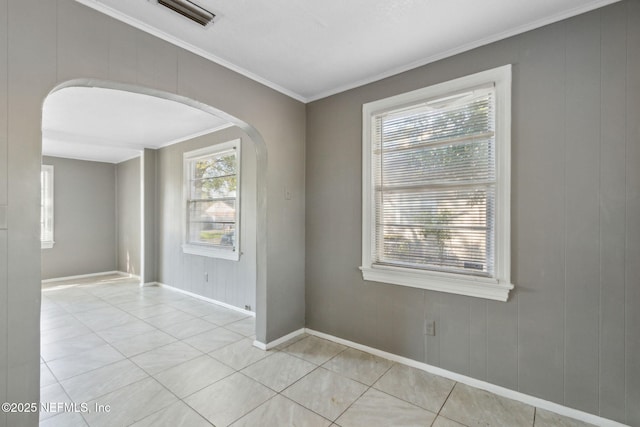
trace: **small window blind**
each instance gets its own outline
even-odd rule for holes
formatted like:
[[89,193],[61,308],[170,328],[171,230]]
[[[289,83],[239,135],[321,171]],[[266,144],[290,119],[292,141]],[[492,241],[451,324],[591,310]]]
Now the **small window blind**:
[[53,165],[41,165],[41,217],[40,221],[41,227],[41,241],[45,246],[53,243],[54,237],[53,206],[54,201],[53,198]]
[[375,114],[372,118],[372,161],[375,231],[372,259],[374,264],[388,265],[492,277],[494,271],[496,172],[495,143],[495,94],[492,86],[436,98],[416,105]]
[[186,243],[191,244],[216,247],[224,250],[235,251],[237,238],[238,206],[238,153],[236,147],[198,157],[188,159],[185,164],[188,169],[188,193],[186,202],[187,216],[187,232]]

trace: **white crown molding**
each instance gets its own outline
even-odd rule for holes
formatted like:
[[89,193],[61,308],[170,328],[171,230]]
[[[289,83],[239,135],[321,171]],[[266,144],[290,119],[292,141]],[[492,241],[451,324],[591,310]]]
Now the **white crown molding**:
[[204,131],[195,132],[191,134],[181,137],[175,139],[162,144],[155,147],[146,147],[148,148],[159,149],[185,141],[186,141],[202,136],[220,131],[235,126],[234,124],[230,123],[225,123],[225,124],[215,127],[203,130]]
[[213,62],[259,83],[274,90],[290,97],[304,103],[309,102],[306,98],[275,83],[268,80],[232,63],[167,33],[105,5],[94,0],[75,0],[75,1],[143,31]]
[[235,126],[231,123],[227,123],[222,125],[189,134],[169,141],[156,146],[140,144],[135,144],[119,141],[106,139],[93,136],[87,136],[66,132],[43,129],[42,134],[43,140],[61,142],[86,146],[93,146],[114,148],[129,151],[136,151],[116,160],[112,161],[86,157],[70,155],[62,155],[49,151],[43,143],[43,156],[63,158],[77,160],[117,164],[139,157],[145,149],[161,149],[175,144],[220,131]]
[[418,60],[403,66],[393,68],[377,75],[365,78],[353,83],[346,84],[324,92],[308,97],[305,102],[309,103],[318,100],[359,87],[411,70],[480,47],[557,22],[618,2],[619,0],[596,0],[561,13],[524,25],[505,31],[501,32],[447,51]]
[[159,38],[227,68],[244,76],[303,103],[308,103],[375,82],[461,53],[547,25],[612,4],[621,0],[594,0],[580,6],[506,31],[500,32],[484,38],[402,66],[393,68],[387,71],[310,96],[304,96],[288,89],[202,49],[192,45],[158,29],[94,0],[75,0],[75,1]]
[[91,158],[87,157],[70,155],[52,154],[43,152],[43,156],[63,159],[92,162],[112,164],[116,165],[139,157],[142,155],[142,151],[122,158],[118,160],[98,160],[95,158]]
[[225,123],[225,124],[195,132],[164,142],[158,145],[140,144],[103,138],[92,135],[85,135],[62,131],[47,129],[42,129],[42,138],[53,141],[68,143],[108,147],[113,148],[113,147],[131,150],[141,151],[145,149],[157,149],[162,148],[198,137],[223,130],[235,126],[231,123]]
[[84,135],[76,133],[47,129],[42,129],[42,136],[43,140],[47,140],[66,143],[77,144],[106,147],[141,151],[147,148],[156,148],[154,147],[148,147],[143,144],[131,143],[104,138],[93,135]]

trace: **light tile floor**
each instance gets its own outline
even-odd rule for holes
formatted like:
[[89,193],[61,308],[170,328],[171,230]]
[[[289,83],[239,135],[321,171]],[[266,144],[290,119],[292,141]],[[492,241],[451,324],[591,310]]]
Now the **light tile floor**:
[[[42,303],[41,402],[67,402],[67,410],[75,407],[78,411],[41,412],[41,426],[168,426],[172,427],[225,426],[342,426],[433,426],[437,427],[492,426],[581,427],[585,424],[366,353],[312,336],[301,336],[270,351],[253,348],[254,318],[160,287],[140,287],[133,280],[115,276],[103,276],[97,279],[63,282],[44,288]],[[109,405],[110,412],[96,411]]]

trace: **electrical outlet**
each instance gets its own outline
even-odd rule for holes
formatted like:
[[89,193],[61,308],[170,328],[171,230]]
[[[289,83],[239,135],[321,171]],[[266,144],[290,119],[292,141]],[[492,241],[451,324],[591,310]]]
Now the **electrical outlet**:
[[435,336],[435,321],[427,319],[425,319],[425,335],[434,336]]
[[292,194],[291,190],[287,187],[285,187],[284,190],[284,196],[285,200],[291,200],[292,198]]
[[206,272],[205,271],[204,276],[205,282],[208,282],[208,273]]

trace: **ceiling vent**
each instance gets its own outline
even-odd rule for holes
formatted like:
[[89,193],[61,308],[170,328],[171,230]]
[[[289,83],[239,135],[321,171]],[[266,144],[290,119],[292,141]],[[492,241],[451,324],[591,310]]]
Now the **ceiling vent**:
[[205,27],[212,23],[216,15],[187,0],[157,0],[158,4],[162,5],[204,27]]

